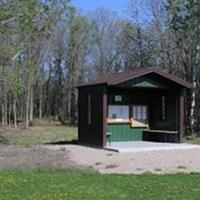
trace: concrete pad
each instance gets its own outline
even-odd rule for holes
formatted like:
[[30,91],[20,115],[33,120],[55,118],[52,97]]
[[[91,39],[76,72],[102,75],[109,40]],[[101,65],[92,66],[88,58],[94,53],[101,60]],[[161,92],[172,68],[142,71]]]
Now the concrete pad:
[[111,145],[107,145],[105,149],[117,152],[122,152],[126,153],[131,152],[139,152],[152,151],[171,150],[177,150],[196,149],[200,149],[200,145],[187,144],[183,143],[182,144],[176,143],[164,143],[143,141],[140,141],[136,142],[112,142]]

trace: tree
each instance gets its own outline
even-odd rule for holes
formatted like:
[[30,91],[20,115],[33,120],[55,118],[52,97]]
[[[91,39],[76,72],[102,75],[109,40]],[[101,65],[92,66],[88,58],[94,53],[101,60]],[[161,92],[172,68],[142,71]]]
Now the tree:
[[122,60],[121,58],[123,50],[121,47],[121,37],[120,39],[122,28],[121,24],[122,22],[116,14],[109,11],[110,10],[102,9],[97,9],[90,19],[92,27],[93,40],[91,40],[91,50],[89,53],[89,58],[88,62],[91,62],[88,66],[90,71],[88,72],[93,73],[93,78],[95,78],[106,75],[116,73],[123,70],[121,68],[122,64]]
[[200,23],[199,19],[200,15],[200,1],[176,1],[176,2],[169,0],[168,3],[168,9],[171,16],[171,29],[175,35],[175,42],[180,58],[180,68],[182,73],[188,81],[192,81],[194,88],[192,94],[189,94],[188,99],[191,103],[188,109],[188,113],[189,113],[187,117],[188,131],[194,133],[195,129],[195,124],[197,112],[196,99],[197,95],[196,94],[198,90],[199,82],[197,86],[197,74],[199,74],[199,60],[200,30]]
[[[10,116],[11,112],[10,105],[8,105],[7,97],[10,92],[15,94],[8,96],[14,101],[9,100],[9,104],[13,101],[14,118],[16,117],[16,98],[18,95],[14,85],[15,85],[12,77],[16,76],[18,80],[22,79],[22,87],[24,91],[22,92],[20,97],[22,105],[19,106],[23,109],[24,108],[23,114],[25,118],[25,127],[28,127],[30,123],[32,123],[34,111],[34,88],[40,72],[39,68],[42,63],[45,62],[45,58],[47,53],[46,49],[48,44],[52,29],[61,18],[65,10],[66,13],[66,6],[68,1],[57,1],[51,0],[43,2],[36,0],[24,1],[26,0],[18,1],[17,0],[9,1],[4,0],[1,4],[0,25],[0,39],[2,42],[0,55],[4,56],[4,62],[2,58],[2,72],[10,84],[8,90],[8,86],[4,86],[3,101],[4,103],[2,109],[5,123],[8,115],[7,108]],[[16,73],[17,64],[20,64],[19,73]],[[16,124],[16,118],[15,121],[15,126]],[[11,90],[11,85],[13,86]]]

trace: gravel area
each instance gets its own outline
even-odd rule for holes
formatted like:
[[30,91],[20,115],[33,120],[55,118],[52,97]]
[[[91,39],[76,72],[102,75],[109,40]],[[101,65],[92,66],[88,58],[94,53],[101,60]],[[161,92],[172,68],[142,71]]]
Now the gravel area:
[[30,148],[23,148],[7,145],[2,145],[0,148],[0,169],[24,169],[47,168],[59,169],[70,168],[89,169],[97,171],[101,173],[111,173],[130,174],[153,173],[161,174],[183,172],[187,173],[192,172],[200,172],[200,149],[174,150],[151,151],[126,153],[117,153],[111,151],[73,145],[43,145]]
[[[118,153],[110,151],[91,148],[72,145],[64,146],[68,152],[69,150],[69,159],[75,164],[83,167],[92,168],[102,173],[111,173],[130,174],[153,173],[161,174],[168,173],[175,173],[182,172],[186,173],[193,172],[200,172],[200,150],[198,147],[197,149],[175,150],[150,151],[146,152],[124,153]],[[50,146],[47,148],[54,149],[61,148],[58,146]]]

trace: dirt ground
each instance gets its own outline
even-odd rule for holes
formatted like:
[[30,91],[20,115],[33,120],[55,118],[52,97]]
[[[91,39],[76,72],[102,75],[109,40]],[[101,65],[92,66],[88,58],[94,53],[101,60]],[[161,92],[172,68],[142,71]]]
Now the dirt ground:
[[110,173],[129,174],[154,173],[159,174],[184,172],[185,173],[196,172],[200,172],[200,148],[195,149],[179,150],[173,150],[151,151],[144,152],[126,153],[117,153],[109,151],[90,148],[77,146],[70,146],[66,149],[69,149],[69,156],[70,160],[76,164],[86,167],[90,167],[93,168],[101,173]]
[[30,169],[36,169],[40,168],[45,169],[51,168],[49,169],[59,169],[72,167],[77,166],[69,160],[69,155],[68,151],[64,148],[61,147],[54,150],[54,149],[45,148],[44,146],[38,146],[27,148],[17,147],[10,145],[1,145],[0,148],[0,169],[23,169],[27,170]]
[[156,173],[158,174],[184,172],[186,173],[191,172],[200,172],[200,149],[178,150],[148,151],[150,152],[122,153],[117,153],[109,151],[79,146],[77,145],[39,145],[34,147],[24,148],[7,145],[1,145],[0,152],[0,169],[25,169],[48,168],[58,169],[71,168],[91,169],[103,173],[137,174],[146,173]]

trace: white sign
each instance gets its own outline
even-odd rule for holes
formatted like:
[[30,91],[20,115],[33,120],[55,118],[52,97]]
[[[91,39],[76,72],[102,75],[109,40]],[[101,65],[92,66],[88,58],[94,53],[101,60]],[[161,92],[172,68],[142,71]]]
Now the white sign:
[[122,96],[120,95],[115,95],[114,98],[115,102],[121,102],[122,100]]

